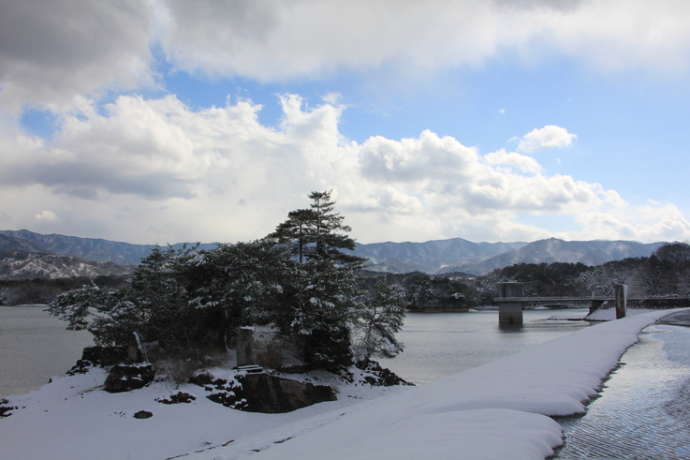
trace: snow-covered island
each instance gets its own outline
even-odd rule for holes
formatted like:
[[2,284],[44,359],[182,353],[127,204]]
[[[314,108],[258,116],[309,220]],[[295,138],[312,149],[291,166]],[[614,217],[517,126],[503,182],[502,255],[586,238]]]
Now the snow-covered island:
[[[542,459],[551,455],[562,442],[561,427],[550,417],[582,413],[626,348],[636,342],[639,331],[670,312],[656,311],[595,325],[513,355],[423,386],[375,387],[331,381],[326,373],[301,376],[315,383],[338,383],[338,399],[282,414],[259,414],[230,409],[207,399],[208,391],[199,385],[155,382],[147,387],[124,393],[107,393],[101,390],[106,371],[95,367],[87,373],[57,378],[39,390],[21,397],[10,397],[5,404],[16,408],[11,416],[0,419],[0,457],[10,459],[205,459],[273,458],[386,459],[452,458],[479,459]],[[165,404],[159,401],[181,391],[195,397],[189,403]],[[238,372],[215,369],[214,375],[232,380]],[[142,420],[133,416],[140,411],[149,411],[153,416]]]

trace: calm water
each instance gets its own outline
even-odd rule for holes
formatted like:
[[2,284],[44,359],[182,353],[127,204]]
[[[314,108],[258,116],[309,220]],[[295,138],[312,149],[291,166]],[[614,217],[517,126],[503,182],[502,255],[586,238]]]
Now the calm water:
[[685,459],[690,459],[690,329],[678,326],[655,325],[647,328],[640,334],[640,342],[629,349],[621,359],[622,366],[611,375],[601,396],[590,404],[584,416],[559,420],[566,436],[566,446],[559,452],[558,459]]
[[[416,383],[428,382],[453,373],[488,362],[496,358],[520,351],[526,347],[547,341],[585,326],[585,322],[561,321],[544,321],[551,317],[583,317],[587,312],[583,310],[525,311],[525,328],[515,332],[504,332],[499,329],[497,312],[408,314],[401,336],[407,350],[394,360],[384,360],[384,365],[391,368],[405,378]],[[0,395],[19,394],[38,388],[52,376],[64,374],[80,356],[83,347],[92,344],[91,335],[85,332],[66,331],[64,322],[51,317],[38,306],[0,307]]]
[[20,394],[36,389],[48,381],[51,376],[64,374],[81,355],[82,348],[92,344],[91,334],[87,332],[65,331],[66,323],[50,316],[43,310],[44,306],[20,306],[18,307],[0,307],[0,395]]
[[[545,342],[587,326],[585,321],[567,321],[566,318],[583,318],[587,313],[587,309],[570,309],[568,310],[532,310],[524,312],[524,327],[519,330],[507,332],[498,328],[498,313],[494,311],[462,313],[409,313],[406,317],[405,324],[400,336],[405,346],[405,351],[396,358],[388,360],[380,360],[382,365],[390,368],[400,376],[415,383],[425,383],[469,368],[478,366],[498,358],[521,351],[527,347]],[[562,318],[558,321],[548,320],[551,318]]]

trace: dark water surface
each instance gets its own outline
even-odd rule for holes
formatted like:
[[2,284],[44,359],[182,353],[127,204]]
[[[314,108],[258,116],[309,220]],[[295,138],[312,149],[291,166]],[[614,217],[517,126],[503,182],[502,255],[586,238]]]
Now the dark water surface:
[[640,342],[628,349],[621,359],[622,366],[611,374],[600,397],[592,402],[584,416],[559,419],[566,437],[566,444],[556,459],[690,459],[690,328],[678,326],[655,325],[646,328],[640,335]]
[[91,334],[83,331],[78,332],[65,330],[66,323],[50,316],[42,306],[0,307],[0,396],[24,393],[38,388],[47,382],[50,377],[63,374],[80,358],[83,347],[93,344]]

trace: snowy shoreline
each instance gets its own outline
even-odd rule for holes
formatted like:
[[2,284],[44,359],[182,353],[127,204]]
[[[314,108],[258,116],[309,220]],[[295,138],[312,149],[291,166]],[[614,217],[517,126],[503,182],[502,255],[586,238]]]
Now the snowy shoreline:
[[[543,459],[562,443],[561,428],[551,417],[581,413],[626,349],[636,342],[639,330],[669,314],[669,310],[652,312],[593,326],[524,351],[422,386],[384,389],[357,386],[341,387],[338,401],[319,404],[286,414],[260,414],[235,411],[208,401],[197,386],[156,383],[143,389],[123,394],[108,394],[98,389],[105,376],[100,368],[84,375],[60,378],[29,395],[10,398],[12,405],[23,407],[8,418],[0,419],[0,456],[9,459],[92,459],[163,459],[182,455],[184,459],[286,458],[377,459],[458,458]],[[161,405],[154,398],[168,396],[177,390],[197,395],[191,404]],[[133,419],[132,414],[141,409],[153,411],[155,417],[145,420]]]

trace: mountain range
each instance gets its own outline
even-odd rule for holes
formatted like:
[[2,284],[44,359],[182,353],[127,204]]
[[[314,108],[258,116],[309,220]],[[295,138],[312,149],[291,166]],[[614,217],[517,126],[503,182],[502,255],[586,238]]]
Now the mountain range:
[[[422,242],[393,242],[358,244],[352,253],[368,259],[367,268],[371,270],[399,273],[418,271],[429,273],[449,273],[458,272],[479,275],[516,263],[580,262],[589,265],[596,265],[629,257],[647,257],[665,243],[640,243],[632,241],[567,241],[553,238],[535,241],[530,243],[520,242],[476,243],[460,238]],[[24,230],[10,231],[0,232],[0,266],[0,278],[29,277],[35,272],[38,277],[68,277],[78,273],[114,273],[125,272],[130,269],[120,266],[135,265],[156,246],[53,234],[46,235]],[[202,250],[216,247],[217,243],[200,244]],[[176,243],[172,247],[181,247],[184,243]],[[21,274],[12,275],[21,267]],[[110,263],[106,266],[93,263]],[[66,256],[59,259],[55,255]]]
[[100,276],[122,276],[131,273],[133,267],[115,264],[111,262],[98,262],[86,260],[72,256],[34,252],[0,251],[0,280],[13,280],[42,278],[47,279],[70,278],[94,278]]
[[[133,244],[102,239],[86,238],[56,234],[41,234],[26,230],[5,230],[0,232],[0,251],[12,251],[39,252],[73,256],[88,260],[99,262],[110,262],[122,265],[136,265],[155,248],[161,246],[153,245]],[[217,247],[217,243],[199,244],[199,249],[209,249]],[[193,246],[197,243],[177,243],[170,246],[178,248],[184,245]]]
[[592,240],[588,241],[569,241],[553,238],[539,240],[478,262],[463,263],[456,266],[445,267],[438,272],[444,273],[457,271],[474,274],[485,274],[497,269],[520,263],[551,263],[555,262],[580,263],[592,266],[599,265],[614,260],[619,260],[632,257],[648,257],[665,243],[661,242],[651,243],[642,243],[631,241]]

